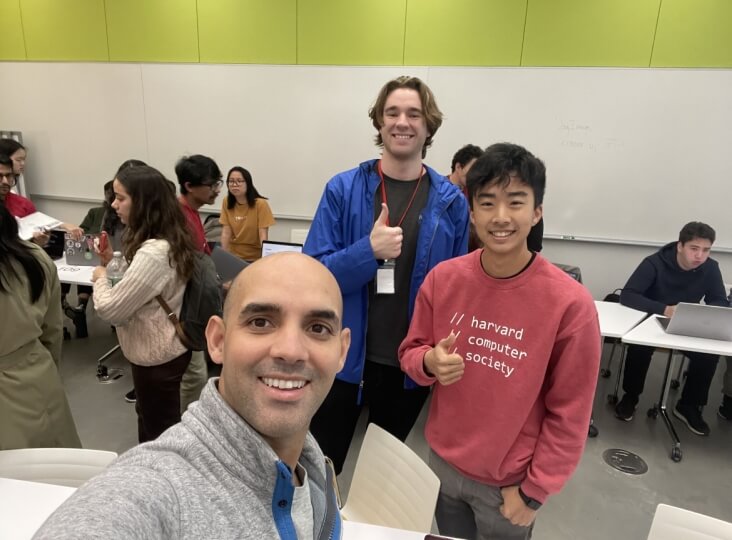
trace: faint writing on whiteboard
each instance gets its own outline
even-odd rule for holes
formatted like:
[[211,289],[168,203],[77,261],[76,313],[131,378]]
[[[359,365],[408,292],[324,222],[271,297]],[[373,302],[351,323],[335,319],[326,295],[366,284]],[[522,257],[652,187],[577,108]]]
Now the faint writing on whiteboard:
[[560,126],[560,130],[568,133],[573,132],[590,132],[592,128],[588,125],[584,124],[573,121],[562,121]]
[[573,139],[562,139],[560,142],[560,146],[568,148],[583,149],[589,151],[597,151],[602,149],[617,150],[624,148],[625,144],[617,138],[609,138],[601,140],[579,140],[575,138]]

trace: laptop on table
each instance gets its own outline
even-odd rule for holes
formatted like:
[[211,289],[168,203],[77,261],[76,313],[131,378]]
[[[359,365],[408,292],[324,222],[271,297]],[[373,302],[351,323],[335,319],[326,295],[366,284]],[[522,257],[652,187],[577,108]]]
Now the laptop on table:
[[669,318],[663,317],[658,318],[659,323],[667,333],[671,334],[724,341],[732,341],[732,308],[690,303],[679,303],[676,307],[673,317]]

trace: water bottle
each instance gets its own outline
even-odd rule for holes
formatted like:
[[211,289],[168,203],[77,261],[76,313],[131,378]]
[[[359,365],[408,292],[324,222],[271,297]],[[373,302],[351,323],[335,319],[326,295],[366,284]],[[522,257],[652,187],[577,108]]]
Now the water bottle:
[[107,264],[107,277],[111,286],[116,285],[122,278],[127,268],[127,264],[120,251],[114,251],[112,260]]

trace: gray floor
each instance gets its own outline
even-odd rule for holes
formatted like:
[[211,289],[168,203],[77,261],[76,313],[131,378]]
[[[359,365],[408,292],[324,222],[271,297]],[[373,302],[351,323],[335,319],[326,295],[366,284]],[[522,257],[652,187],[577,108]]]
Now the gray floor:
[[[732,483],[732,424],[715,416],[721,397],[722,362],[710,393],[710,405],[704,414],[713,431],[709,438],[696,437],[674,419],[684,452],[683,460],[676,464],[669,459],[670,441],[662,421],[648,419],[644,413],[657,397],[664,363],[658,354],[651,368],[636,418],[628,424],[614,418],[604,396],[612,389],[613,379],[599,379],[594,415],[600,434],[598,438],[589,440],[579,468],[562,493],[551,498],[538,515],[534,538],[541,540],[588,539],[646,539],[656,504],[665,503],[686,508],[732,522],[732,502],[726,494]],[[125,369],[125,376],[111,384],[98,384],[96,377],[96,359],[117,342],[109,327],[92,316],[89,321],[90,337],[65,342],[61,372],[84,447],[122,452],[136,443],[136,424],[134,406],[124,401],[123,396],[132,386],[129,370],[123,357],[118,353],[110,358],[106,365]],[[631,476],[611,469],[602,461],[602,453],[609,448],[622,448],[639,454],[648,463],[649,471],[641,476]],[[339,478],[342,493],[346,495],[365,427],[363,416],[343,473]],[[407,442],[419,455],[426,457],[427,447],[422,434],[426,414],[426,408]],[[676,391],[672,391],[670,404],[674,403]]]

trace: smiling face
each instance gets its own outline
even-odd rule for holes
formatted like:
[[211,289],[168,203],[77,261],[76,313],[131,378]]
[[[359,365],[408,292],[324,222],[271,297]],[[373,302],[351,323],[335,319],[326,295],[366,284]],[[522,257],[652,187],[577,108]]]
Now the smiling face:
[[495,179],[485,184],[475,193],[471,213],[471,221],[475,226],[477,234],[484,246],[488,259],[519,260],[528,252],[526,241],[532,226],[536,224],[542,215],[542,206],[534,207],[534,194],[531,188],[516,175],[511,175],[508,183]]
[[225,401],[275,449],[286,447],[301,447],[311,419],[329,391],[337,372],[342,368],[350,342],[350,330],[341,328],[342,302],[339,287],[331,273],[316,260],[301,254],[287,253],[267,257],[248,266],[236,280],[227,297],[223,320],[217,317],[210,319],[206,332],[209,351],[213,360],[223,366],[218,388]]
[[111,205],[117,214],[123,224],[128,225],[132,201],[130,196],[122,184],[116,179],[113,181],[113,187],[115,198]]
[[379,130],[384,146],[384,153],[396,159],[421,159],[423,147],[426,139],[429,135],[427,129],[419,94],[416,90],[408,88],[398,88],[388,95],[385,102],[381,129]]

